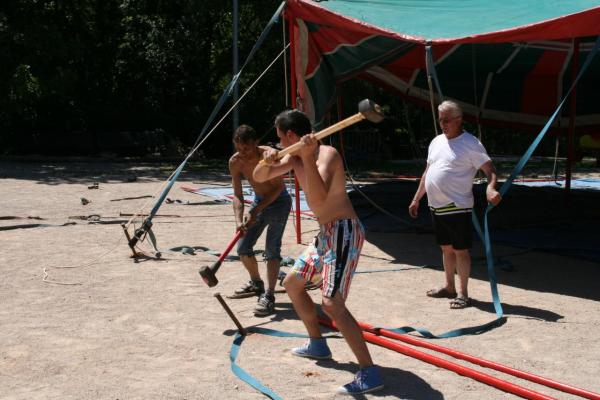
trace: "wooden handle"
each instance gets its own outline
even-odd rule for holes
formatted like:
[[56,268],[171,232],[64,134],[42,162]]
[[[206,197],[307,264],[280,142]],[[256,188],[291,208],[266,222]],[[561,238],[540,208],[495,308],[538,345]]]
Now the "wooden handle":
[[[334,124],[329,127],[322,130],[315,134],[315,139],[320,140],[351,125],[361,121],[365,119],[365,115],[358,113]],[[290,146],[283,149],[277,153],[277,159],[282,159],[286,154],[291,154],[299,150],[303,145],[300,141]],[[264,159],[260,161],[261,165],[265,163]]]

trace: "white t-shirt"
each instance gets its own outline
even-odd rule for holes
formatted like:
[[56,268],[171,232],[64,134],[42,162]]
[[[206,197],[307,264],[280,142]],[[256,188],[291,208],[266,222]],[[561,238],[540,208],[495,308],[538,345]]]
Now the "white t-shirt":
[[472,188],[474,176],[479,168],[490,159],[484,147],[479,140],[464,130],[461,135],[449,140],[443,133],[433,139],[429,146],[427,163],[428,169],[425,179],[425,185],[429,206],[437,208],[453,203],[459,208],[472,208],[474,203]]

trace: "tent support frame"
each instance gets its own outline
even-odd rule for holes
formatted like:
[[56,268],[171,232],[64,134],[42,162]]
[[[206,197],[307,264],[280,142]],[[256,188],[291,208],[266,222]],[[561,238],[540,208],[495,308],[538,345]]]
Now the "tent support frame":
[[[566,201],[569,205],[571,198],[571,189],[572,169],[572,165],[574,157],[574,146],[575,124],[577,101],[577,86],[575,86],[572,91],[570,101],[568,134],[567,141],[567,162],[566,166],[565,189]],[[574,82],[576,80],[579,69],[579,62],[580,40],[579,38],[574,38],[572,43],[573,49],[571,59],[571,81]]]
[[[290,84],[291,104],[293,109],[297,109],[297,90],[296,67],[296,47],[295,49],[296,40],[294,30],[294,20],[291,14],[286,12],[286,14],[288,21],[290,48]],[[299,183],[295,174],[294,175],[295,201],[295,212],[296,244],[301,244],[301,229],[300,206],[300,192]]]

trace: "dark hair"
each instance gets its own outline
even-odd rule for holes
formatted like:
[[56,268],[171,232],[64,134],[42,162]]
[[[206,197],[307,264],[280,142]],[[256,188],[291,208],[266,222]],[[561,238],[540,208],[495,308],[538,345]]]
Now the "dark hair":
[[300,136],[304,136],[312,131],[312,127],[310,121],[306,115],[302,112],[295,109],[282,111],[276,118],[274,123],[275,127],[280,129],[281,131],[286,132],[289,130],[293,131],[296,135]]
[[233,137],[233,141],[244,143],[248,143],[248,142],[257,140],[257,136],[255,131],[252,127],[248,125],[243,124],[238,127],[234,133]]

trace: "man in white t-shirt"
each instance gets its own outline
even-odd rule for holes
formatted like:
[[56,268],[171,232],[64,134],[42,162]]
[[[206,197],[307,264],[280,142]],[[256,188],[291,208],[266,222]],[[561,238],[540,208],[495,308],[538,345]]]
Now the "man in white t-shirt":
[[[474,176],[479,168],[485,173],[488,183],[486,193],[487,201],[496,206],[501,200],[501,195],[495,189],[497,179],[494,165],[480,141],[462,128],[462,111],[458,104],[452,101],[444,101],[438,106],[439,120],[443,133],[433,139],[429,147],[427,165],[416,193],[409,207],[409,213],[413,218],[417,217],[420,198],[426,193],[431,211],[436,240],[441,247],[446,281],[443,287],[431,289],[426,294],[431,297],[452,299],[449,308],[460,309],[470,306],[470,299],[468,295],[468,283],[471,267],[470,251],[472,239],[471,215],[474,202],[472,189]],[[459,276],[458,291],[455,285],[455,271]]]

